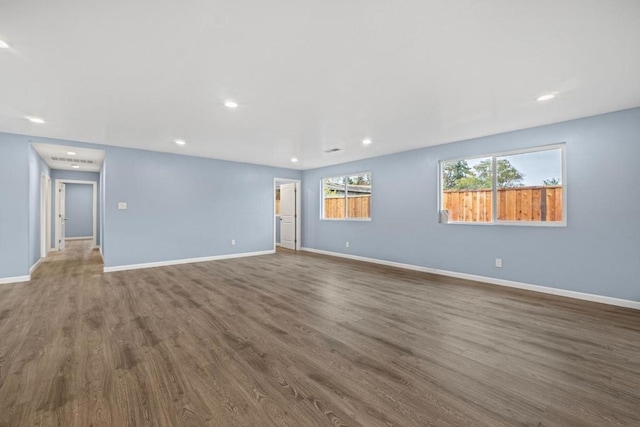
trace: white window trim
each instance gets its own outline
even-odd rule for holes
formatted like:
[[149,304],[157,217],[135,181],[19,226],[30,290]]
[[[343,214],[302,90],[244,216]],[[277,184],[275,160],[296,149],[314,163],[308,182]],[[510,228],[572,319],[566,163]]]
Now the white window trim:
[[[348,209],[348,201],[347,203],[348,191],[346,182],[346,178],[350,176],[369,174],[370,176],[372,191],[373,189],[373,174],[369,171],[361,171],[363,172],[348,173],[322,177],[320,180],[320,193],[321,197],[320,210],[320,220],[325,221],[336,221],[371,222],[371,212],[373,208],[373,197],[371,196],[371,202],[370,218],[351,218],[347,217]],[[324,203],[325,203],[324,190],[324,179],[343,178],[345,179],[345,218],[325,218],[324,215],[325,208]]]
[[[494,175],[493,176],[492,189],[493,194],[492,201],[492,222],[476,222],[454,221],[444,222],[440,221],[441,224],[450,225],[494,226],[514,226],[537,227],[567,227],[568,209],[567,204],[567,175],[566,152],[566,142],[561,142],[548,145],[538,146],[513,150],[496,152],[482,155],[476,155],[440,160],[438,164],[438,184],[437,211],[440,219],[442,211],[443,177],[442,172],[442,165],[445,163],[482,158],[492,158]],[[497,176],[495,172],[497,162],[496,158],[506,156],[553,150],[561,149],[562,175],[562,196],[563,210],[562,221],[553,222],[539,221],[506,221],[497,219]]]

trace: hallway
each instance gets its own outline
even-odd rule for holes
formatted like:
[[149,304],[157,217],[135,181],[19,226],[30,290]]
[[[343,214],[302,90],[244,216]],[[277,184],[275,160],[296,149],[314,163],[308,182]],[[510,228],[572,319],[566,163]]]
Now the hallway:
[[104,266],[102,257],[98,249],[92,247],[93,243],[93,239],[86,239],[82,240],[70,240],[66,241],[66,248],[62,251],[50,251],[47,256],[42,261],[32,274],[32,280],[57,278],[66,277],[86,277],[101,274]]

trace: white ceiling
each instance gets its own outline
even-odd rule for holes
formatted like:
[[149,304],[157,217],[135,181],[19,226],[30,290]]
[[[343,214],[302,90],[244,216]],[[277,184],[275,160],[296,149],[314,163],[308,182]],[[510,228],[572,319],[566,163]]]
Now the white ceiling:
[[[66,170],[85,172],[100,172],[104,159],[105,154],[104,150],[90,149],[41,143],[31,143],[34,149],[47,164],[51,169]],[[73,165],[79,167],[74,169]]]
[[[189,1],[167,0],[108,1],[96,0],[0,0],[0,39],[9,43],[12,49],[0,49],[0,131],[51,137],[304,169],[640,106],[640,0],[551,0],[529,1],[499,0],[409,0]],[[541,104],[535,99],[546,92],[558,92],[556,99]],[[38,126],[23,119],[28,115],[42,117],[47,123]],[[224,99],[235,99],[241,106],[233,111],[223,106]],[[187,145],[179,148],[171,141],[185,138]],[[329,155],[323,152],[336,146],[343,151]],[[374,142],[365,148],[360,141],[369,136]],[[301,160],[294,166],[289,159],[294,156]]]

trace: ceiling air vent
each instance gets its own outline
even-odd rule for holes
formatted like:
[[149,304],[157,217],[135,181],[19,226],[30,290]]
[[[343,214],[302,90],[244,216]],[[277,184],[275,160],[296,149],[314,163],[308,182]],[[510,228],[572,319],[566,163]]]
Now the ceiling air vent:
[[333,153],[338,152],[342,150],[341,148],[332,148],[324,151],[326,152],[324,153]]
[[55,161],[73,163],[93,164],[95,163],[93,160],[79,159],[64,158],[62,157],[51,156],[51,160]]

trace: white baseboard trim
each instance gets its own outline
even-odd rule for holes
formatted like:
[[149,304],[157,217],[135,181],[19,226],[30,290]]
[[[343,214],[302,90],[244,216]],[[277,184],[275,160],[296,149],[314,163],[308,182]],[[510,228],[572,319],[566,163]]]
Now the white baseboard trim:
[[302,247],[301,250],[324,255],[332,256],[389,266],[428,273],[486,283],[496,285],[526,290],[548,294],[595,302],[640,310],[640,301],[635,301],[579,292],[513,281],[489,277],[449,271],[414,265],[341,253]]
[[93,239],[93,236],[84,236],[82,237],[65,237],[65,241],[83,240],[88,240]]
[[29,276],[30,276],[32,272],[36,269],[41,262],[42,262],[43,258],[41,258],[33,264],[29,270]]
[[205,257],[184,259],[155,262],[138,264],[104,267],[104,273],[119,271],[141,269],[158,267],[175,265],[193,263],[222,260],[227,259],[247,257],[271,254],[275,254],[275,250],[265,250],[267,251],[250,252],[231,254]]
[[26,282],[30,280],[30,275],[26,275],[24,276],[20,276],[10,277],[0,278],[0,285],[2,284],[6,284],[22,282]]

